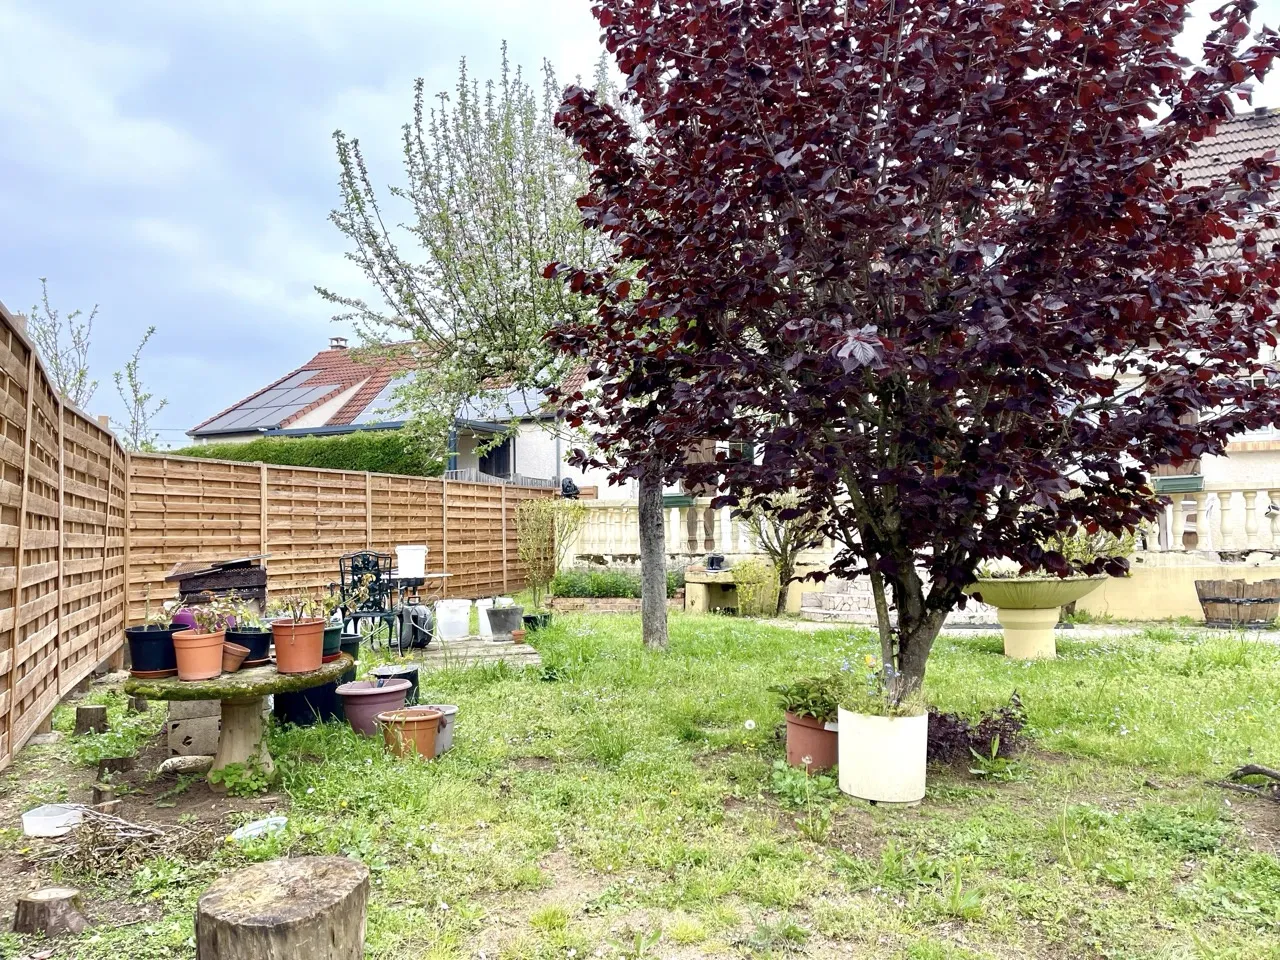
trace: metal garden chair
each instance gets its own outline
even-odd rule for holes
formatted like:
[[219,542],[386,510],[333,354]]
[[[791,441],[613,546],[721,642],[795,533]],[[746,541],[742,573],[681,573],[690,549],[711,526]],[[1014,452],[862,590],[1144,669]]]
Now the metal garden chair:
[[379,633],[385,627],[388,645],[398,637],[396,612],[393,606],[394,585],[391,579],[392,558],[388,555],[365,550],[340,556],[340,582],[337,586],[339,590],[344,632],[356,632],[375,644]]

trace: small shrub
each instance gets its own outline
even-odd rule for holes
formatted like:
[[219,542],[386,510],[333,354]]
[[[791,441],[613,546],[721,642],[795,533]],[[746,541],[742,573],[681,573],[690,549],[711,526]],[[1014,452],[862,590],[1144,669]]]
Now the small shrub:
[[973,761],[976,756],[980,764],[987,764],[994,770],[993,761],[1012,758],[1024,744],[1022,733],[1027,717],[1016,692],[1007,706],[982,714],[975,724],[957,714],[940,712],[933,708],[929,709],[928,738],[928,759],[932,762],[952,763]]
[[800,679],[791,684],[774,685],[768,688],[781,709],[801,717],[810,717],[822,723],[834,722],[837,718],[841,684],[839,676]]
[[336,436],[283,437],[262,438],[246,442],[232,442],[197,445],[172,451],[173,455],[202,458],[358,471],[415,476],[439,476],[443,471],[443,460],[424,458],[401,430],[356,431]]
[[[552,595],[563,598],[638,599],[641,594],[641,578],[638,570],[623,568],[593,570],[575,569],[562,570],[551,580],[550,591]],[[667,597],[672,598],[685,584],[685,576],[683,568],[667,570]]]
[[778,573],[774,564],[762,559],[751,559],[735,565],[732,569],[737,596],[739,616],[771,616],[777,614],[778,598],[780,589]]

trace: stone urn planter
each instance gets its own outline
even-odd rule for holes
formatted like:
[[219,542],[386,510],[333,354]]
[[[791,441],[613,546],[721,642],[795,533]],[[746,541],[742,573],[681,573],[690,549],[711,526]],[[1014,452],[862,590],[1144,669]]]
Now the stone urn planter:
[[1060,578],[1052,576],[1021,576],[1005,578],[979,578],[967,591],[983,602],[997,608],[997,618],[1003,630],[1005,655],[1015,659],[1056,658],[1056,642],[1054,630],[1062,606],[1080,599],[1095,589],[1106,579],[1105,575]]

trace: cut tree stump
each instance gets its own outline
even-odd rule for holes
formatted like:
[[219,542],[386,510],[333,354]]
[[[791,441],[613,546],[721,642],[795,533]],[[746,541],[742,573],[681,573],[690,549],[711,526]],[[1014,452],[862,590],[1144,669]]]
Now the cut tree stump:
[[197,960],[360,960],[364,955],[365,918],[369,889],[369,870],[362,864],[343,856],[293,858],[256,864],[216,881],[200,898],[196,913]]
[[14,932],[24,934],[42,934],[46,936],[56,936],[64,934],[79,934],[91,926],[80,910],[79,900],[80,890],[68,887],[51,887],[32,891],[17,900],[15,908]]
[[130,696],[127,703],[128,711],[132,713],[147,713],[149,706],[149,702],[145,697],[137,696]]
[[109,782],[113,774],[122,773],[132,770],[136,760],[132,757],[113,757],[100,759],[97,770],[97,782]]
[[92,786],[92,801],[95,806],[107,802],[117,799],[116,787],[111,784],[97,783]]
[[74,735],[82,735],[88,733],[105,733],[108,729],[107,708],[103,706],[89,705],[81,705],[76,707],[76,714],[74,728]]

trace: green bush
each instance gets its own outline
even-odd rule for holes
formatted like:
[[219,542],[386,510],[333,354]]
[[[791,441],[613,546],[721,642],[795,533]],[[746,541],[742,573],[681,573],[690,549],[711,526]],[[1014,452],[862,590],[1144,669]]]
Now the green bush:
[[[641,594],[641,579],[638,571],[627,569],[602,569],[596,570],[570,569],[558,572],[551,584],[551,595],[563,598],[639,598]],[[667,570],[667,598],[673,597],[678,589],[684,586],[684,569]]]
[[399,430],[379,430],[324,436],[300,437],[267,437],[240,443],[231,442],[192,446],[169,452],[175,455],[246,462],[261,462],[280,465],[360,471],[416,476],[439,476],[443,471],[443,462],[425,460],[412,446],[408,438]]

